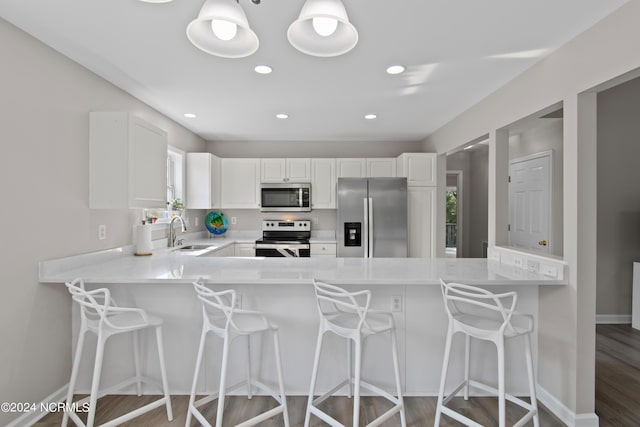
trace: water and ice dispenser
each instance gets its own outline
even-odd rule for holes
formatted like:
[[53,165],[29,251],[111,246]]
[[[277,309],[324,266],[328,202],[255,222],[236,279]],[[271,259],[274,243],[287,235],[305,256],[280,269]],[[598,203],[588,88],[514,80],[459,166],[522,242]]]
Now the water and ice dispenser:
[[358,222],[344,222],[344,246],[353,246],[358,247],[362,246],[362,237],[361,233],[362,223]]

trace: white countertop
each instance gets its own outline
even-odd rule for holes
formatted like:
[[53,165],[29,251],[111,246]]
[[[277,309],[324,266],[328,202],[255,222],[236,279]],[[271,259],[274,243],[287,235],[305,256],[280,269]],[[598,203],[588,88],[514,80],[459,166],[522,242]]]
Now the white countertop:
[[[267,258],[205,257],[182,253],[170,248],[155,248],[152,256],[142,257],[133,256],[131,247],[127,247],[40,263],[40,281],[44,283],[61,283],[81,276],[87,283],[189,283],[203,276],[209,283],[232,284],[311,284],[312,277],[343,285],[438,285],[440,279],[479,285],[561,285],[567,282],[488,259],[456,259],[378,258],[369,259],[320,257],[316,258]],[[237,243],[253,242],[250,238],[242,239],[238,236],[238,240],[198,238],[188,240],[185,244],[209,244],[218,248]]]

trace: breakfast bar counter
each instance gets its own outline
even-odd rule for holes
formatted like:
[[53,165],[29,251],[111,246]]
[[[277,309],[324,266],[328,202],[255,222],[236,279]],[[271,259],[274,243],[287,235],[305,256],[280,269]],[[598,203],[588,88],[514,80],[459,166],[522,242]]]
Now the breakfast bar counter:
[[[84,279],[88,290],[106,286],[120,306],[137,306],[162,318],[169,384],[172,394],[189,394],[201,328],[201,309],[191,283],[202,276],[214,290],[235,289],[242,307],[264,311],[279,326],[286,392],[291,395],[305,395],[308,391],[319,318],[311,279],[316,278],[353,290],[372,289],[372,308],[393,312],[397,330],[402,379],[406,395],[437,395],[447,324],[439,279],[483,286],[495,291],[518,291],[518,311],[534,314],[537,324],[539,286],[561,286],[567,284],[566,273],[557,278],[487,259],[282,258],[245,258],[208,256],[213,249],[197,253],[157,247],[152,256],[137,257],[129,247],[107,251],[40,263],[40,281],[54,285],[80,277]],[[389,367],[391,355],[386,342],[373,337],[364,344],[368,348],[363,363],[363,377],[393,391],[393,372],[380,367]],[[130,373],[130,342],[115,339],[107,344],[103,373],[104,385],[117,383]],[[329,339],[323,352],[324,377],[319,379],[317,391],[328,390],[346,373],[346,347],[342,341]],[[474,358],[470,370],[482,381],[496,383],[495,349],[484,343],[474,344]],[[514,346],[507,359],[507,387],[514,393],[528,394],[522,346]],[[211,339],[206,350],[202,384],[203,390],[211,391],[217,387],[220,352],[215,339]],[[261,347],[260,360],[254,360],[254,370],[267,385],[275,378],[269,341],[253,343]],[[246,348],[236,343],[229,374],[233,380],[243,379]],[[78,384],[79,392],[87,391],[90,383],[92,349],[88,347]],[[155,354],[150,351],[143,365],[147,375],[155,376],[159,370]],[[452,383],[462,375],[462,358],[452,361]],[[72,314],[74,349],[79,326],[79,312],[74,305]],[[149,336],[146,348],[153,348],[153,339]],[[234,242],[216,243],[216,249]],[[534,355],[538,340],[534,334]]]

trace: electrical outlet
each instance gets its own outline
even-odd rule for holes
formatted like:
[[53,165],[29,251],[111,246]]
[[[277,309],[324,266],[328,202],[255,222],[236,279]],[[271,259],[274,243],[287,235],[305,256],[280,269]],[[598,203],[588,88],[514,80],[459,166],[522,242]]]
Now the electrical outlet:
[[514,266],[521,268],[522,268],[523,264],[523,260],[522,257],[514,257],[513,260]]
[[235,307],[236,308],[241,309],[242,307],[242,295],[240,294],[236,294]]
[[402,296],[392,296],[391,299],[391,311],[394,312],[402,312]]
[[194,219],[195,226],[196,228],[199,224],[199,218],[196,216]]
[[529,260],[528,262],[527,260],[527,267],[529,271],[537,273],[540,269],[540,263],[536,261]]
[[542,272],[544,275],[556,278],[558,275],[558,271],[556,267],[555,266],[547,265],[543,265],[542,268]]
[[231,217],[231,224],[235,224],[233,225],[237,224],[237,218],[235,217]]
[[317,217],[313,217],[312,220],[313,225],[318,225],[319,223],[319,218]]
[[98,239],[101,240],[105,240],[107,235],[106,225],[104,224],[102,224],[98,226]]

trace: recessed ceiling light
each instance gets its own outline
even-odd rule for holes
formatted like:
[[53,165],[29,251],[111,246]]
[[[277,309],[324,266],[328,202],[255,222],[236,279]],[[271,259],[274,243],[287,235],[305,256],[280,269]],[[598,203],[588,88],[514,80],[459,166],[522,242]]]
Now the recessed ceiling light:
[[279,119],[287,119],[289,117],[288,114],[282,113],[278,113],[280,114],[276,114],[276,117]]
[[405,67],[401,65],[394,65],[387,68],[386,72],[393,75],[395,74],[399,74],[405,71]]
[[368,120],[372,120],[377,118],[377,115],[375,114],[368,114],[363,117]]
[[195,118],[197,117],[196,114],[192,113],[185,113],[184,116],[186,118]]
[[272,68],[270,66],[264,65],[259,65],[254,68],[255,72],[259,73],[260,74],[268,74],[272,72]]

